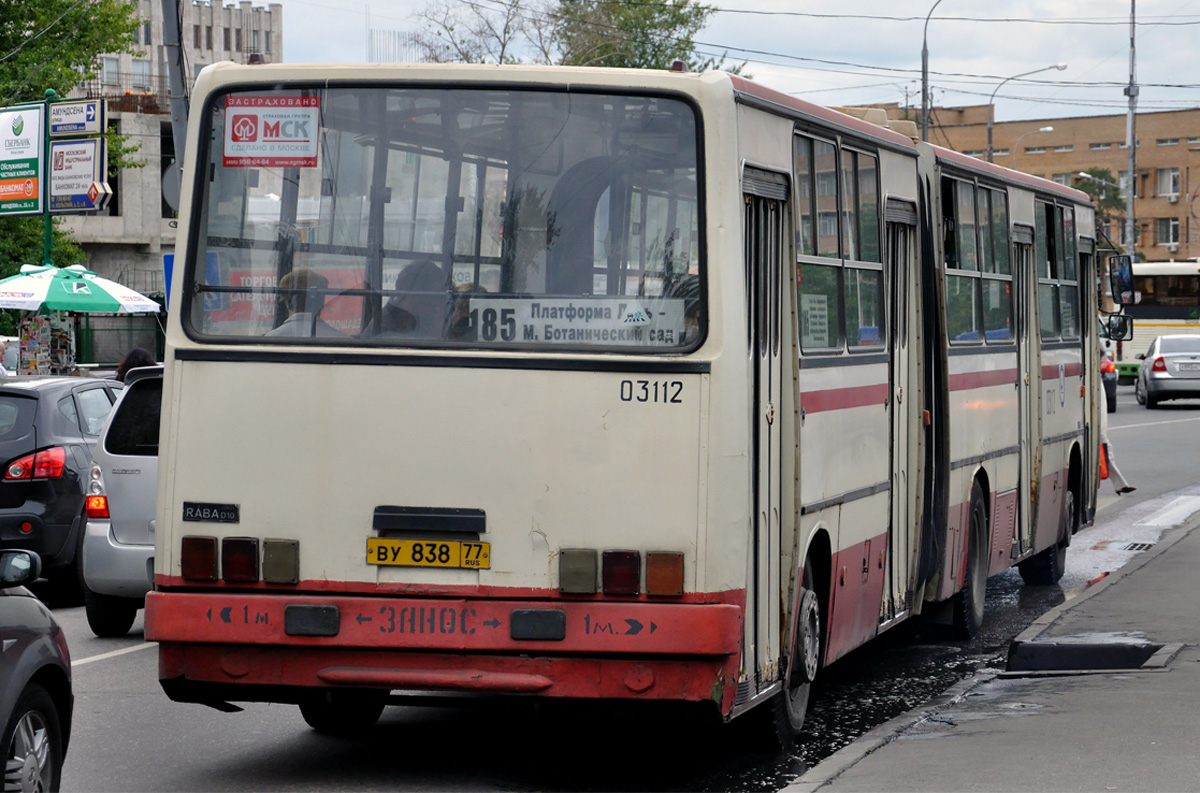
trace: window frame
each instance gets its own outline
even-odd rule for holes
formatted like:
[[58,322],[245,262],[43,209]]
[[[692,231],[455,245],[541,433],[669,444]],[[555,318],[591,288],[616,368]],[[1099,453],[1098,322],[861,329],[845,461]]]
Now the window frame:
[[[792,212],[795,225],[798,328],[797,346],[802,355],[875,354],[888,346],[887,296],[888,282],[883,260],[885,256],[883,198],[880,152],[860,143],[798,127],[792,132],[793,181],[796,186]],[[825,316],[828,328],[835,331],[828,346],[805,345],[805,299],[823,293],[800,291],[820,272],[827,297],[832,299]],[[872,306],[875,324],[855,324],[855,343],[851,343],[851,307]],[[818,169],[818,144],[828,149],[836,171],[834,180]],[[821,245],[823,236],[837,243],[836,254]],[[833,198],[833,208],[821,202]],[[875,332],[864,336],[864,330],[873,327]],[[831,197],[828,189],[831,184],[836,188]],[[823,229],[834,233],[821,235]]]

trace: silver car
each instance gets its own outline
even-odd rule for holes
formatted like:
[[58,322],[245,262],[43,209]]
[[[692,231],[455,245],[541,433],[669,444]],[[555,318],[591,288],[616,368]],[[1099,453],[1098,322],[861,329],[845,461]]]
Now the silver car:
[[1164,335],[1156,338],[1146,353],[1135,356],[1141,361],[1135,387],[1135,395],[1138,402],[1150,409],[1156,408],[1162,400],[1200,398],[1200,335]]
[[41,560],[37,553],[31,550],[10,549],[0,551],[0,707],[0,724],[4,724],[1,742],[5,752],[4,789],[58,791],[71,730],[73,707],[70,661],[65,635],[47,607],[23,586],[38,578],[41,572]]
[[86,523],[84,533],[82,571],[86,616],[91,629],[99,637],[118,637],[127,634],[153,585],[154,531],[158,460],[158,441],[162,383],[162,366],[133,369],[126,375],[126,388],[114,408],[96,446],[86,486]]

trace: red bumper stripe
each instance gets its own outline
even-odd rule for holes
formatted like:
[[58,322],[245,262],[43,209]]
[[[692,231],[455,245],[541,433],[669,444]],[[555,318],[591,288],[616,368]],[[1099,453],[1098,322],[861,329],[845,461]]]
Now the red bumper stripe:
[[[145,616],[147,640],[167,642],[437,650],[561,653],[604,653],[732,655],[739,651],[742,628],[741,608],[727,604],[676,604],[512,601],[415,598],[381,598],[215,593],[174,593],[154,592],[147,594]],[[510,635],[510,616],[513,611],[541,608],[563,611],[565,618],[565,636],[560,640],[514,640]],[[285,633],[284,614],[288,606],[336,606],[339,615],[336,636],[298,636]]]
[[462,690],[470,690],[511,693],[528,693],[542,691],[551,687],[554,681],[543,675],[505,673],[471,669],[448,671],[426,670],[363,669],[351,667],[321,669],[317,676],[323,681],[329,684],[363,687],[372,687]]

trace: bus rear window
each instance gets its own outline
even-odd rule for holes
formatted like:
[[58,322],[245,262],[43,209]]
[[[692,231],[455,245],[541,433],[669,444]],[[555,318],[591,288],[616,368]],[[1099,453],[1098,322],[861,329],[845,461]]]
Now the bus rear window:
[[206,107],[209,177],[202,181],[184,308],[185,326],[193,337],[268,344],[563,349],[660,352],[687,350],[698,340],[703,319],[697,122],[692,106],[675,98],[540,91],[355,86],[238,92],[219,95]]

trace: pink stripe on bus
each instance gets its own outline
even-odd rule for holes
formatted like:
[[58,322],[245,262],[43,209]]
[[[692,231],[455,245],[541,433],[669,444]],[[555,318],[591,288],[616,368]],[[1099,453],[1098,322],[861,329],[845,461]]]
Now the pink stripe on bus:
[[811,413],[855,408],[883,404],[888,398],[890,389],[887,383],[863,386],[801,392],[801,407],[807,413]]

